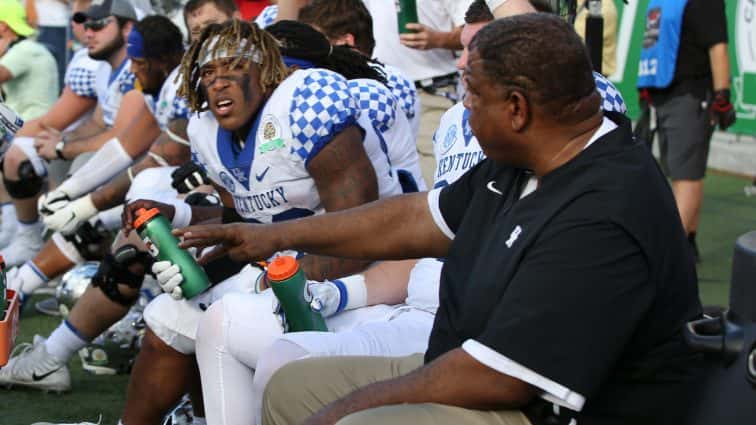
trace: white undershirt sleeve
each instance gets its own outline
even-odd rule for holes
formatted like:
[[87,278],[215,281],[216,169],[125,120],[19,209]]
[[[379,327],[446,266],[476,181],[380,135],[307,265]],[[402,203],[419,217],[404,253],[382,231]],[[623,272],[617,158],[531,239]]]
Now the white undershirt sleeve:
[[113,138],[106,143],[78,170],[73,175],[60,185],[58,189],[69,195],[70,199],[75,199],[93,190],[128,168],[133,163],[133,158],[126,152],[117,138]]
[[575,411],[580,411],[583,407],[586,401],[584,396],[510,359],[496,351],[481,343],[472,339],[469,339],[462,344],[462,349],[475,359],[487,366],[503,374],[519,379],[532,385],[544,391],[541,397],[546,400],[557,405],[565,407]]
[[432,217],[439,230],[451,240],[454,240],[455,235],[446,222],[441,212],[439,201],[440,195],[442,188],[437,188],[428,192],[428,205]]

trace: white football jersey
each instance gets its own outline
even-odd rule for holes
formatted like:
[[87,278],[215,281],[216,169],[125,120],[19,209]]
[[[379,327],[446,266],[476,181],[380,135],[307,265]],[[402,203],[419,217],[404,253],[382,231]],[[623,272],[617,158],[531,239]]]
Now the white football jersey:
[[368,79],[348,80],[349,89],[360,111],[357,123],[364,131],[363,146],[368,157],[373,165],[379,185],[379,197],[384,198],[402,193],[397,174],[392,168],[386,139],[394,136],[397,111],[397,101],[386,88],[376,81]]
[[187,104],[184,98],[177,96],[177,92],[180,84],[176,79],[179,72],[179,67],[177,67],[168,75],[161,88],[156,101],[152,95],[145,95],[145,101],[150,111],[151,111],[159,125],[161,130],[165,130],[170,122],[177,119],[187,119],[189,114]]
[[414,138],[416,138],[419,130],[420,119],[422,107],[414,82],[407,77],[401,70],[393,66],[383,64],[379,65],[375,66],[386,76],[387,82],[387,86],[391,91],[393,95],[397,98],[400,109],[403,111],[412,129]]
[[259,112],[244,147],[233,142],[231,132],[220,128],[211,112],[190,116],[188,132],[194,161],[205,169],[210,179],[227,190],[232,195],[237,213],[247,221],[267,223],[303,217],[324,212],[315,183],[305,166],[345,127],[357,124],[360,112],[344,77],[330,71],[315,68],[295,71],[279,85]]
[[[398,100],[392,94],[388,88],[375,80],[365,79],[349,80],[349,87],[361,112],[359,122],[360,126],[366,131],[365,138],[365,149],[373,164],[377,174],[387,173],[391,179],[402,187],[399,193],[424,190],[424,186],[416,181],[419,174],[419,182],[423,183],[419,161],[409,125],[398,104]],[[382,176],[378,175],[379,187],[382,183]],[[385,195],[397,194],[393,191]],[[383,186],[380,194],[384,196]]]
[[485,155],[482,151],[469,125],[469,111],[465,109],[462,103],[458,103],[447,111],[440,120],[440,124],[433,137],[434,156],[437,166],[434,175],[434,188],[443,187],[453,182],[483,159]]
[[[95,60],[89,57],[87,49],[83,48],[75,52],[66,69],[64,80],[65,86],[78,96],[85,98],[97,99],[98,90],[97,81],[99,73],[109,74],[110,70],[110,66],[108,62]],[[65,131],[71,131],[75,129],[88,119],[92,115],[90,110],[66,128]]]
[[270,5],[265,7],[255,19],[254,21],[260,28],[264,29],[274,23],[277,17],[278,13],[278,5]]
[[136,79],[134,74],[130,72],[131,61],[127,59],[117,68],[110,73],[104,72],[99,72],[97,78],[98,102],[103,111],[103,120],[107,126],[112,126],[122,99],[123,95],[129,91],[134,89]]

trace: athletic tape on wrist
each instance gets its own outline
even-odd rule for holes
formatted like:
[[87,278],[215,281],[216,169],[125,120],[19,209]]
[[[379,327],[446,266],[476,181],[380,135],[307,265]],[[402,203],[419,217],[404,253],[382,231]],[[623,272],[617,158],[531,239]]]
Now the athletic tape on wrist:
[[181,228],[189,226],[191,223],[192,215],[192,211],[191,206],[183,202],[175,202],[174,205],[174,216],[172,222],[172,226],[175,228]]
[[355,274],[337,280],[342,285],[336,284],[341,293],[343,287],[346,294],[346,298],[343,293],[342,294],[338,311],[350,310],[366,306],[367,304],[367,290],[364,275],[360,274]]
[[335,279],[330,281],[338,288],[340,295],[339,304],[336,310],[336,313],[343,311],[346,306],[348,298],[348,292],[346,286],[341,280]]

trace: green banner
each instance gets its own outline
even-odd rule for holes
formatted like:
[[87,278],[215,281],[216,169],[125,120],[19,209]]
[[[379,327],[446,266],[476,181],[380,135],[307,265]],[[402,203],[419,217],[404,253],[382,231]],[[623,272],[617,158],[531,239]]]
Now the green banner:
[[[756,135],[756,0],[725,0],[728,23],[729,47],[732,81],[732,101],[737,111],[737,123],[729,129],[730,132]],[[621,0],[614,0],[618,11],[617,58],[617,70],[610,78],[619,88],[627,102],[630,116],[636,118],[638,114],[636,83],[640,50],[645,24],[645,12],[650,0],[629,0],[627,5]]]

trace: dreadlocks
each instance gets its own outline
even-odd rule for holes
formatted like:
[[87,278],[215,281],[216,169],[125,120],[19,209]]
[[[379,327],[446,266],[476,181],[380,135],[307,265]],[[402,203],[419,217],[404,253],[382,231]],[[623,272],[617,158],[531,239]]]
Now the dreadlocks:
[[266,28],[268,32],[280,42],[280,50],[282,55],[294,58],[307,60],[317,67],[328,69],[338,73],[348,79],[367,78],[386,84],[386,79],[384,75],[371,65],[371,60],[362,54],[346,46],[333,46],[323,34],[306,24],[295,21],[280,21]]
[[212,24],[205,28],[199,38],[189,48],[182,61],[179,78],[181,82],[178,94],[186,99],[190,108],[194,111],[200,112],[208,109],[204,105],[206,101],[204,91],[200,89],[200,66],[199,61],[201,56],[214,56],[221,52],[235,52],[231,67],[241,66],[248,67],[248,62],[242,63],[242,59],[250,57],[256,57],[260,68],[260,82],[264,90],[278,85],[287,77],[288,71],[282,60],[277,41],[269,34],[262,30],[257,25],[244,21],[234,19],[221,24]]

